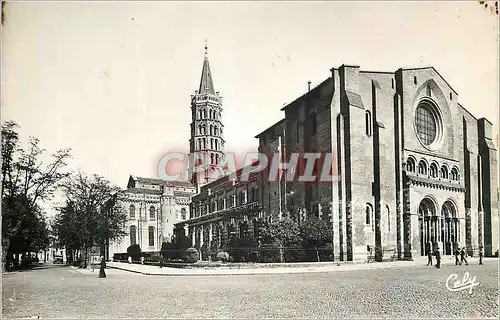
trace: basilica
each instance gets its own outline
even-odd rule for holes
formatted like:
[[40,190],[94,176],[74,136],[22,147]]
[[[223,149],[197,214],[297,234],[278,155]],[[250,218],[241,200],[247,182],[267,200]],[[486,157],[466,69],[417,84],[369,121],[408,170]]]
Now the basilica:
[[[482,247],[486,256],[498,255],[498,194],[497,149],[493,142],[492,123],[484,118],[477,118],[459,103],[459,95],[434,67],[402,69],[386,72],[361,70],[357,65],[342,65],[330,70],[330,76],[282,108],[284,118],[256,135],[259,142],[258,152],[268,154],[309,153],[333,154],[333,169],[338,178],[328,182],[304,183],[298,180],[291,181],[281,178],[271,182],[264,171],[258,173],[238,170],[235,178],[224,177],[211,180],[209,173],[203,181],[196,178],[189,182],[168,183],[155,180],[148,188],[143,180],[131,177],[126,202],[131,215],[130,236],[118,250],[138,241],[151,244],[146,247],[157,251],[160,239],[155,231],[138,234],[136,230],[162,230],[163,236],[181,233],[191,238],[194,247],[222,248],[229,237],[251,235],[259,239],[262,226],[266,223],[289,217],[300,223],[314,215],[332,224],[334,260],[343,261],[365,261],[371,256],[378,261],[391,257],[397,259],[410,259],[425,255],[428,250],[439,250],[444,255],[451,255],[454,249],[465,247],[469,254],[476,256]],[[191,97],[190,153],[205,155],[215,169],[223,164],[225,144],[222,117],[222,96],[215,89],[208,58],[205,52],[199,89]],[[171,193],[171,200],[177,205],[169,210],[169,224],[164,215],[158,227],[151,225],[153,214],[146,216],[149,206],[155,206],[155,213],[162,207],[159,200],[167,188]],[[139,227],[132,218],[132,198],[139,204],[145,224]]]

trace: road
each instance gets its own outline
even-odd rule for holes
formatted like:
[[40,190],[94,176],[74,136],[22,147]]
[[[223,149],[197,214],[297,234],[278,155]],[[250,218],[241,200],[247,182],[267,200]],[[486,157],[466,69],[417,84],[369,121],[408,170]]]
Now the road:
[[[93,272],[77,271],[68,267],[54,267],[2,275],[3,297],[3,317],[8,318],[26,318],[32,316],[43,318],[292,318],[405,318],[409,317],[428,318],[496,318],[498,314],[498,261],[491,261],[485,265],[447,266],[440,269],[423,266],[377,270],[343,271],[323,273],[268,275],[193,276],[170,277],[162,276],[147,276],[111,269],[107,270],[108,278],[98,279],[98,270]],[[451,292],[446,287],[446,279],[455,272],[461,279],[466,271],[481,283],[472,289],[472,296],[467,291]]]

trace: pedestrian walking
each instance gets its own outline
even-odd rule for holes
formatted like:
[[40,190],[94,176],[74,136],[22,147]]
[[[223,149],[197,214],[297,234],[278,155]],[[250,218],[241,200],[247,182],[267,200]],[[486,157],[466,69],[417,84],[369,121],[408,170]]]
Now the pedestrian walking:
[[428,249],[427,252],[428,261],[427,266],[431,266],[433,265],[432,258],[432,253],[430,249]]
[[164,267],[163,266],[164,259],[163,255],[160,255],[160,268]]
[[460,252],[458,248],[454,251],[455,261],[455,265],[461,265],[461,263],[459,259]]
[[435,252],[434,254],[436,257],[436,268],[440,269],[441,256],[440,252],[439,247],[437,247]]
[[144,258],[143,255],[140,259],[142,265],[144,265]]
[[465,248],[464,246],[460,252],[461,259],[461,263],[464,263],[464,261],[467,266],[468,264],[468,263],[466,259],[466,253]]
[[106,264],[104,259],[105,258],[101,256],[100,267],[99,278],[106,278],[105,267],[106,269]]
[[132,262],[132,258],[130,255],[128,258],[128,263],[131,264]]
[[483,248],[482,245],[479,249],[479,265],[483,265]]

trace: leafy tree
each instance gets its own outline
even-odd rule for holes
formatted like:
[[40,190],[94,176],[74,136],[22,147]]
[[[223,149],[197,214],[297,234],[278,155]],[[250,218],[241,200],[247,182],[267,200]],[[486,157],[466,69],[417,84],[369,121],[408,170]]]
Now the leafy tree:
[[320,220],[316,217],[312,217],[303,222],[300,228],[300,233],[303,240],[304,246],[307,248],[312,248],[316,251],[316,255],[318,262],[320,261],[319,257],[318,248],[320,247],[324,247],[325,245],[333,240],[333,231],[330,225],[324,220]]
[[110,182],[99,176],[95,175],[88,176],[81,172],[77,172],[70,177],[63,185],[66,198],[66,204],[59,210],[54,227],[59,244],[70,248],[75,254],[79,253],[83,258],[80,265],[85,268],[88,257],[89,249],[95,246],[101,246],[101,255],[104,255],[103,249],[110,240],[117,240],[126,235],[125,229],[125,225],[127,218],[123,208],[117,202],[117,195],[118,189],[110,184]]
[[263,240],[265,244],[275,244],[279,247],[280,251],[280,261],[284,263],[284,255],[283,251],[284,247],[294,246],[302,241],[300,232],[298,224],[293,220],[288,218],[281,220],[266,225],[262,231]]
[[[19,239],[23,239],[25,246],[38,248],[39,244],[28,244],[33,238],[26,237],[30,232],[24,229],[33,227],[38,229],[43,224],[40,219],[38,204],[41,201],[50,200],[60,183],[68,174],[60,171],[66,166],[66,162],[70,157],[70,149],[62,149],[53,154],[51,161],[45,163],[40,159],[44,156],[45,150],[40,148],[38,139],[31,137],[26,148],[21,148],[17,130],[19,126],[14,121],[7,121],[2,124],[2,261],[8,264],[12,257],[11,241],[14,239],[19,250]],[[36,223],[32,223],[35,216],[40,220]],[[3,263],[2,268],[7,267]]]

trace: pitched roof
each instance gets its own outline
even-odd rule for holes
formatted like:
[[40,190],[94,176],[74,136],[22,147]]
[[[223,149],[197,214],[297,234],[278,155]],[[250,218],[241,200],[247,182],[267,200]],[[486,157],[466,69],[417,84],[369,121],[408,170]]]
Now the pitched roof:
[[194,188],[194,185],[189,182],[185,181],[166,181],[159,179],[150,178],[144,177],[131,176],[131,178],[139,182],[148,184],[157,185],[176,186],[181,187]]
[[205,56],[203,65],[201,78],[200,83],[199,92],[200,94],[204,93],[213,94],[215,95],[215,92],[209,64],[208,58],[209,57]]

